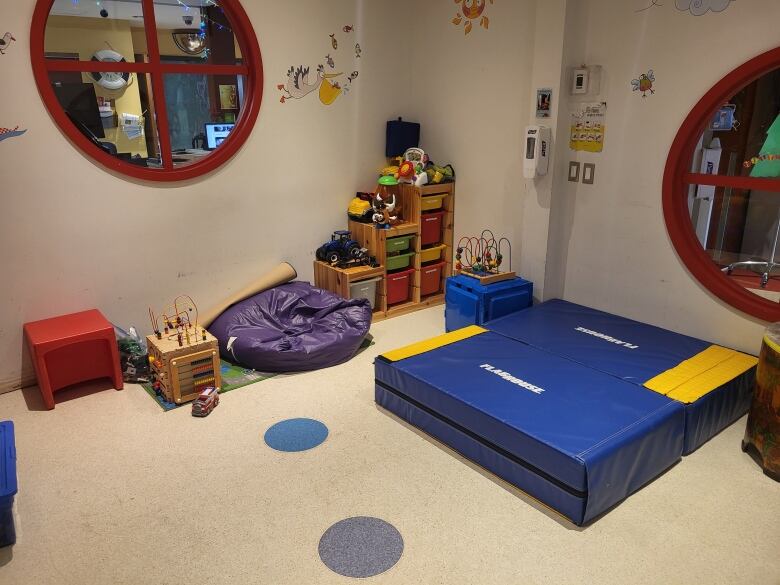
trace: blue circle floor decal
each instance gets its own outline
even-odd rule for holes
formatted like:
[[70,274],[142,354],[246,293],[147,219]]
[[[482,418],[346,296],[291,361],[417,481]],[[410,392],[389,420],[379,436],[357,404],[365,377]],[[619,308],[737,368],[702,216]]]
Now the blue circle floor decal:
[[326,440],[328,433],[328,428],[320,421],[304,418],[296,418],[282,421],[273,425],[265,432],[264,439],[267,445],[275,450],[287,452],[298,452],[314,448]]
[[319,555],[324,564],[332,571],[343,576],[359,578],[371,577],[387,571],[397,563],[401,557],[404,547],[403,538],[395,527],[381,519],[370,517],[353,517],[341,521],[331,526],[322,536],[319,543]]

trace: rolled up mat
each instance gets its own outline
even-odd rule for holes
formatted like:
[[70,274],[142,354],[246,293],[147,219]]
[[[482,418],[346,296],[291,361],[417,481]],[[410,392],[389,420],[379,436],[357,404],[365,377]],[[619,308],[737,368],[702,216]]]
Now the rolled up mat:
[[773,323],[766,329],[763,339],[756,376],[756,382],[743,443],[744,451],[751,445],[760,457],[764,471],[769,476],[780,481],[780,323]]
[[269,272],[258,278],[243,288],[221,302],[204,311],[200,316],[200,324],[207,329],[214,321],[219,316],[228,308],[234,304],[243,300],[251,296],[280,285],[290,281],[297,277],[297,272],[289,263],[283,262]]

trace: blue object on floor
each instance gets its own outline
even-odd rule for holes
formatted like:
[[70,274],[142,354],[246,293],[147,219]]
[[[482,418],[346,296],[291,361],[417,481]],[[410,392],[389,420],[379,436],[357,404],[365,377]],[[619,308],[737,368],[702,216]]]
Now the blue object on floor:
[[378,575],[392,568],[402,556],[404,545],[402,536],[394,526],[380,519],[371,517],[354,517],[340,521],[329,528],[320,539],[318,550],[321,559],[326,566],[339,575],[356,578],[364,578]]
[[319,421],[305,418],[296,418],[282,421],[273,425],[265,432],[264,439],[267,445],[275,450],[287,452],[298,452],[314,448],[324,442],[328,435],[328,427]]
[[16,471],[16,457],[14,433],[14,427],[11,421],[0,422],[0,547],[9,546],[15,544],[16,538],[12,509],[15,495],[18,489]]
[[520,311],[532,305],[533,283],[519,277],[487,285],[481,285],[477,279],[462,274],[447,278],[446,285],[445,328],[448,332],[471,325],[481,325],[487,321]]
[[[484,324],[487,329],[541,350],[579,363],[641,387],[649,380],[691,359],[712,346],[709,342],[563,300],[553,299],[526,310]],[[747,412],[751,399],[755,376],[755,366],[691,403],[684,404],[686,420],[683,455],[689,454]]]
[[377,403],[555,509],[579,525],[592,520],[666,470],[682,457],[685,413],[682,404],[638,386],[498,334],[483,330],[474,335],[415,355],[394,357],[393,352],[379,357],[375,363]]

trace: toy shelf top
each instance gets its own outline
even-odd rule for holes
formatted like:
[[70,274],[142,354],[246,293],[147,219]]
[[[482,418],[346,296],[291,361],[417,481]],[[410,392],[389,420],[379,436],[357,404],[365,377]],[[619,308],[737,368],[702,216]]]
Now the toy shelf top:
[[416,234],[418,230],[418,224],[409,222],[403,222],[384,230],[386,237],[392,237],[412,234]]
[[422,186],[417,188],[422,196],[445,193],[452,194],[455,186],[455,181],[451,182],[435,184],[430,184]]

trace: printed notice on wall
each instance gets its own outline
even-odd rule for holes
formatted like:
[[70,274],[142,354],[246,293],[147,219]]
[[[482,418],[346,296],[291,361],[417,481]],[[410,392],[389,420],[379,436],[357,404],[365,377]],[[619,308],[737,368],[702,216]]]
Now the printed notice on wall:
[[575,151],[602,152],[605,134],[606,103],[585,103],[576,105],[576,110],[571,113],[570,148]]

